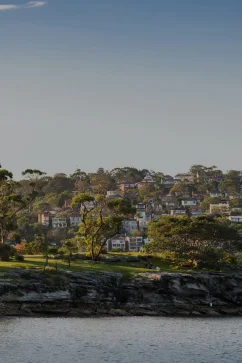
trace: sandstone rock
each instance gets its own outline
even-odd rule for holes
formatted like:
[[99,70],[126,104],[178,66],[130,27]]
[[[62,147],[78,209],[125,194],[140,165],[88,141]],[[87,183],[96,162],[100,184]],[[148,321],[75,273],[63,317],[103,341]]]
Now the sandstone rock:
[[[180,273],[143,273],[129,281],[124,281],[121,273],[85,271],[81,272],[67,272],[61,271],[57,274],[66,281],[60,286],[45,283],[46,275],[41,272],[33,270],[29,271],[22,269],[15,269],[7,274],[8,279],[0,279],[0,314],[5,315],[27,316],[32,314],[39,315],[49,314],[77,316],[96,315],[167,315],[200,316],[242,315],[242,274],[237,271],[235,274],[203,273],[184,274]],[[20,281],[14,277],[21,277]]]

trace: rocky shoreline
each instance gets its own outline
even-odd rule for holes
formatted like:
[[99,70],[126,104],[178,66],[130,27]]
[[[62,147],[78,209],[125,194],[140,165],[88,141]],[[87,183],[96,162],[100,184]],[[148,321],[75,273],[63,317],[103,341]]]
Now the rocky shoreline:
[[142,273],[128,281],[124,281],[122,274],[105,272],[100,273],[88,272],[69,272],[57,271],[48,274],[34,270],[14,269],[0,276],[0,316],[62,316],[73,317],[128,316],[213,316],[242,316],[242,273],[225,274],[215,273],[194,273],[190,274],[172,273]]

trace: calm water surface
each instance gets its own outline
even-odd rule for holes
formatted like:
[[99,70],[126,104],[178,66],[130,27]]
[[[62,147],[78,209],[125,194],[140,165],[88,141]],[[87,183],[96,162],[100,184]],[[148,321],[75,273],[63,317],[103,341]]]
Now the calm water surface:
[[150,363],[221,363],[225,362],[236,363],[242,363],[242,318],[198,319],[134,317],[132,318],[95,318],[85,319],[63,318],[13,318],[0,320],[0,362],[5,363],[65,363],[88,362],[137,363],[145,362]]

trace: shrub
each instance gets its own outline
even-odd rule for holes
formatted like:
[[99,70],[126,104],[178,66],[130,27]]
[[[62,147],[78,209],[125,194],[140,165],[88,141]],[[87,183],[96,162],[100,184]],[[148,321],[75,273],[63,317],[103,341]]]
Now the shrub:
[[0,260],[5,261],[9,261],[9,258],[13,256],[16,250],[11,246],[5,244],[1,244],[0,247]]
[[27,247],[27,243],[20,243],[22,244],[17,244],[15,247],[15,248],[17,252],[17,254],[23,255],[28,254]]
[[16,254],[15,256],[15,260],[19,262],[23,262],[24,260],[24,256],[20,254]]
[[50,248],[49,249],[49,254],[54,255],[56,255],[58,253],[58,249],[60,248],[56,247],[52,247]]
[[100,254],[107,254],[108,252],[107,253],[107,249],[108,248],[104,247],[101,252]]
[[122,248],[113,248],[112,251],[113,252],[117,253],[122,252],[124,252],[124,249]]

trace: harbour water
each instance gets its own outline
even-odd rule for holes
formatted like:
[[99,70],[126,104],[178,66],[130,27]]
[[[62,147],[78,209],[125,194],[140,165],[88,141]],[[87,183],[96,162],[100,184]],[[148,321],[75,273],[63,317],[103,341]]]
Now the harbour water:
[[236,363],[242,363],[242,318],[167,318],[145,317],[125,317],[123,318],[85,318],[81,319],[73,318],[0,318],[0,362],[5,363],[67,363],[88,362],[137,363],[221,363],[225,362]]

